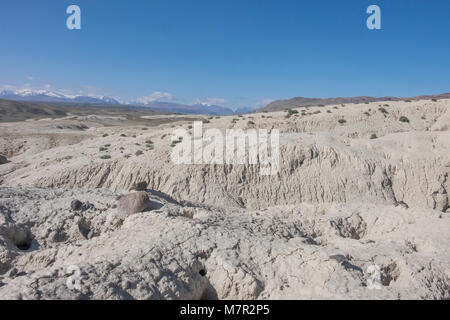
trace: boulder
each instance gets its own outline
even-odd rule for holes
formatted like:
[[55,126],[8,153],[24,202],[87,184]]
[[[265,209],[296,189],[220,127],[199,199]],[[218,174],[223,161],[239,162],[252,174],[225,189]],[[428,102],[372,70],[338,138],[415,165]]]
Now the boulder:
[[150,205],[150,201],[148,196],[146,192],[141,191],[139,192],[131,193],[123,196],[118,200],[117,211],[119,218],[124,219],[130,215],[141,212],[148,208]]

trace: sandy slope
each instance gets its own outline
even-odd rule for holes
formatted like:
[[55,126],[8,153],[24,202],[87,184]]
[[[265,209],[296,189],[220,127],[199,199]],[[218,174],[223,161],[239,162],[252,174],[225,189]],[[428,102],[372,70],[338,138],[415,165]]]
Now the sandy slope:
[[[274,176],[260,176],[258,165],[175,165],[170,160],[172,133],[174,129],[191,125],[186,119],[145,129],[138,125],[103,125],[101,119],[78,118],[32,121],[0,125],[0,152],[11,161],[0,166],[0,297],[9,298],[184,299],[346,298],[450,298],[449,180],[450,162],[450,100],[393,102],[301,108],[289,118],[286,112],[263,113],[234,117],[211,118],[203,127],[224,130],[231,128],[264,128],[281,130],[280,172]],[[129,192],[134,183],[146,181],[148,190],[156,206],[153,210],[131,216],[121,223],[115,216],[116,195]],[[79,291],[67,289],[67,266],[77,264],[82,272],[82,286]],[[95,207],[83,212],[70,211],[70,203],[74,198],[93,203]],[[373,289],[371,284],[370,266],[379,267],[381,287]],[[398,121],[404,115],[410,122]]]

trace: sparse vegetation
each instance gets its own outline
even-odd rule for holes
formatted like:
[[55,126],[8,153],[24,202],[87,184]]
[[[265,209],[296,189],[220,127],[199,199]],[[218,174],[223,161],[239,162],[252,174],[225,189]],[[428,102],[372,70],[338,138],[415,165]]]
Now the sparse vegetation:
[[105,133],[105,135],[104,133],[102,137],[104,138],[108,136],[109,136],[109,135]]
[[402,115],[399,119],[400,122],[409,123],[409,119],[407,117],[403,116]]
[[432,99],[433,102],[437,102],[438,100],[435,98]]
[[143,151],[141,150],[137,150],[139,151],[136,151],[135,155],[138,156],[139,156],[143,154]]
[[182,142],[182,138],[180,136],[177,140],[173,140],[171,144],[171,147],[173,147]]
[[126,135],[124,134],[119,135],[122,137],[126,137]]
[[101,152],[107,151],[108,149],[104,147],[100,147],[99,150]]
[[202,122],[204,124],[210,123],[211,122],[207,119],[203,119]]
[[376,134],[374,132],[370,137],[370,139],[377,139],[378,138]]
[[385,108],[381,107],[378,109],[381,113],[385,114],[389,113],[388,112]]
[[298,111],[293,109],[287,109],[285,110],[288,114],[284,117],[286,118],[290,118],[293,115],[298,114]]
[[103,155],[99,158],[104,159],[109,159],[112,157],[109,155]]
[[340,119],[337,121],[341,124],[345,124],[347,121],[344,119]]

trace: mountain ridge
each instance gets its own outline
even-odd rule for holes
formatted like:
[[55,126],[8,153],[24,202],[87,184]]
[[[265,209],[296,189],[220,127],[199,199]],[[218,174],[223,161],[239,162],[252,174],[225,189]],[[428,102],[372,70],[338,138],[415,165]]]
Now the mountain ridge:
[[316,98],[296,97],[289,99],[281,100],[277,100],[270,103],[264,107],[257,110],[264,111],[279,111],[290,108],[307,107],[307,106],[328,105],[338,104],[359,103],[385,101],[417,100],[428,99],[450,99],[450,93],[442,93],[444,94],[430,95],[423,95],[412,97],[406,98],[402,98],[390,96],[378,97],[364,96],[348,97],[326,98]]
[[46,90],[40,90],[23,89],[19,90],[4,90],[0,91],[0,99],[19,101],[38,102],[63,102],[86,103],[98,103],[103,104],[118,105],[122,103],[119,100],[111,97],[104,96],[82,95],[70,95],[62,93],[62,92]]

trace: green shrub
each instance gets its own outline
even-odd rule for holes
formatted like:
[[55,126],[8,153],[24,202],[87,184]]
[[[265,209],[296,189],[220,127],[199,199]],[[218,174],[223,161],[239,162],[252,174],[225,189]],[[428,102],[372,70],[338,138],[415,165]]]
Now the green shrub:
[[124,134],[119,135],[122,137],[126,137],[126,135]]
[[337,121],[341,124],[345,124],[347,121],[344,119],[340,119]]
[[202,122],[204,124],[210,123],[211,122],[207,119],[203,119]]
[[437,99],[433,98],[432,100],[433,102],[437,102]]
[[102,138],[109,136],[109,135],[105,133],[105,135],[104,133],[102,137],[104,137]]
[[143,153],[143,151],[139,150],[137,151],[136,151],[135,155],[138,156],[142,155]]
[[402,115],[399,119],[400,122],[409,123],[409,119],[407,117],[403,116]]
[[112,157],[109,155],[103,155],[99,158],[104,159],[109,159]]
[[376,134],[374,132],[370,137],[370,139],[377,139],[378,138]]

